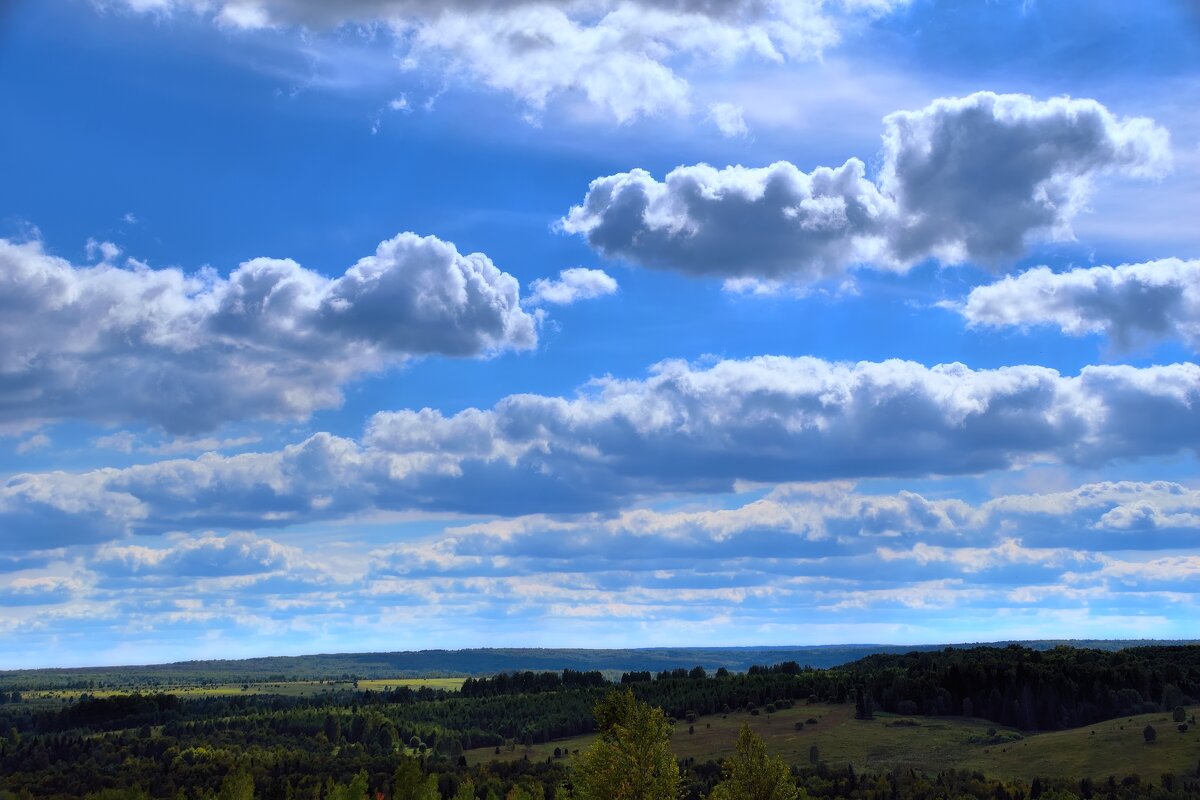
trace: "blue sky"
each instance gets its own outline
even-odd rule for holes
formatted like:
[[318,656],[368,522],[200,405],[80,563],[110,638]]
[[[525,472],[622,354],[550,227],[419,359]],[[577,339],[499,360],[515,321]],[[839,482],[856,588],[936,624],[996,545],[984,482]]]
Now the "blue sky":
[[1130,15],[1123,3],[893,0],[581,0],[577,2],[369,0],[333,7],[313,0],[17,0],[0,12],[0,668],[358,650],[480,646],[610,646],[948,642],[1061,637],[1199,638],[1200,450],[1200,110],[1200,14],[1193,3],[1159,0]]

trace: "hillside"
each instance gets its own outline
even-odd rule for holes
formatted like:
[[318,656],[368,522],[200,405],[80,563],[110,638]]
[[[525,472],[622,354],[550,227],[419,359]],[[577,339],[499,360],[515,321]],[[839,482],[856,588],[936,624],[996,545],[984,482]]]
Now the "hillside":
[[[613,678],[626,671],[658,671],[700,665],[711,671],[721,667],[740,672],[755,664],[771,664],[791,661],[816,668],[840,666],[872,655],[938,651],[948,646],[965,647],[973,645],[851,645],[704,648],[586,649],[499,648],[280,656],[233,660],[184,661],[169,664],[0,671],[0,689],[27,689],[135,687],[252,683],[360,678],[373,679],[487,675],[515,671],[601,670]],[[1034,650],[1047,650],[1066,643],[1074,647],[1112,650],[1157,643],[1182,645],[1189,642],[1159,642],[1126,640],[1076,641],[1043,640],[1019,643]]]
[[[955,769],[977,771],[998,779],[1030,781],[1035,778],[1072,780],[1087,777],[1097,781],[1137,774],[1154,780],[1165,773],[1200,775],[1200,728],[1191,725],[1186,733],[1179,733],[1167,713],[1146,714],[1064,731],[1027,734],[982,720],[957,717],[907,718],[882,713],[871,720],[855,720],[853,706],[821,705],[795,707],[757,716],[742,712],[700,718],[692,725],[679,721],[670,745],[677,757],[702,762],[732,756],[738,729],[745,723],[764,739],[770,752],[795,765],[809,765],[811,746],[818,747],[818,760],[835,767],[853,766],[856,771],[884,772],[896,769],[914,769],[933,773]],[[588,735],[526,747],[467,750],[468,764],[525,759],[540,761],[553,756],[556,748],[569,754],[563,759],[569,763],[573,752],[589,746],[594,736]],[[1159,733],[1155,743],[1146,744],[1142,731],[1149,724]],[[800,731],[795,723],[805,723]]]

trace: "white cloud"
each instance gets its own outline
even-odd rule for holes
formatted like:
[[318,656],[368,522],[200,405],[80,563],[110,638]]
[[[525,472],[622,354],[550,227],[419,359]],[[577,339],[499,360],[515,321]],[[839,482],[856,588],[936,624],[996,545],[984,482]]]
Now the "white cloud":
[[154,548],[137,545],[104,545],[90,562],[89,568],[110,577],[156,576],[182,578],[203,578],[261,574],[288,571],[306,563],[299,549],[247,533],[235,533],[225,536],[210,534],[181,539],[164,548]]
[[577,267],[560,271],[558,279],[536,279],[530,285],[530,294],[527,302],[532,305],[548,304],[553,305],[569,305],[579,301],[615,294],[618,289],[617,281],[602,270]]
[[649,267],[712,277],[812,280],[839,275],[850,265],[886,260],[885,228],[895,214],[893,203],[865,178],[865,164],[853,158],[838,168],[819,168],[807,174],[786,161],[757,169],[730,167],[721,170],[705,165],[676,168],[660,183],[642,169],[594,180],[582,205],[574,207],[561,223],[565,231],[585,235],[590,245],[601,254]]
[[86,251],[88,260],[93,261],[99,260],[103,263],[107,264],[112,262],[119,257],[122,251],[120,247],[111,242],[105,241],[98,241],[93,238],[89,238],[86,243]]
[[807,173],[784,161],[761,169],[700,165],[675,168],[661,183],[641,169],[593,180],[584,200],[561,221],[563,230],[583,235],[597,252],[644,266],[695,275],[805,283],[833,277],[859,265],[902,270],[931,256],[949,264],[971,261],[994,264],[1017,257],[1032,239],[1070,239],[1072,219],[1082,210],[1095,178],[1110,174],[1149,179],[1164,174],[1172,163],[1168,133],[1146,118],[1117,118],[1096,101],[1061,98],[1039,101],[1027,96],[981,92],[963,98],[938,100],[922,109],[885,116],[881,172],[877,182],[868,181],[863,162],[852,158],[838,168],[820,167]]
[[747,136],[749,130],[745,122],[743,108],[736,104],[725,102],[719,102],[709,105],[709,116],[723,136],[730,138]]
[[19,244],[0,238],[0,425],[18,427],[71,418],[101,421],[144,420],[174,432],[204,431],[230,421],[251,418],[297,418],[341,402],[340,387],[360,375],[426,355],[479,356],[536,346],[535,319],[520,308],[519,283],[481,254],[460,255],[450,243],[406,233],[385,242],[334,280],[287,260],[260,258],[240,264],[227,278],[207,269],[192,275],[173,269],[152,270],[134,261],[125,269],[106,262],[83,268],[47,254],[38,242]]
[[49,447],[52,443],[50,437],[42,433],[37,433],[22,441],[16,445],[15,450],[17,454],[22,455]]
[[393,32],[407,62],[454,73],[515,96],[537,110],[558,95],[578,95],[619,122],[662,112],[687,113],[690,108],[690,84],[685,74],[724,67],[743,59],[778,62],[814,59],[838,43],[842,26],[887,13],[907,0],[880,0],[868,3],[822,0],[735,0],[726,3],[703,0],[572,0],[554,3],[543,0],[518,0],[433,2],[429,0],[359,0],[350,4],[298,0],[124,0],[134,10],[166,13],[179,8],[213,16],[220,25],[244,29],[290,26],[326,29],[349,24],[388,28]]
[[[645,380],[599,379],[574,398],[522,394],[506,397],[489,410],[470,409],[448,416],[429,408],[376,414],[360,442],[323,433],[274,452],[202,456],[78,474],[53,473],[14,475],[0,491],[0,523],[12,532],[8,546],[19,547],[32,536],[48,548],[47,531],[74,541],[117,537],[126,532],[279,526],[388,510],[425,510],[509,515],[609,510],[664,493],[730,492],[741,480],[767,483],[848,478],[977,474],[1042,462],[1097,467],[1117,461],[1200,451],[1200,366],[1193,364],[1140,368],[1120,366],[1087,367],[1076,377],[1033,365],[974,371],[958,363],[931,367],[905,361],[834,363],[812,358],[764,357],[697,367],[681,362],[659,363]],[[873,515],[881,535],[896,527],[882,511]]]
[[1195,350],[1200,350],[1200,261],[1167,259],[1148,263],[1073,269],[1058,274],[1043,266],[972,290],[965,303],[955,307],[971,325],[990,327],[1052,325],[1069,335],[1102,334],[1121,350],[1150,342],[1176,338]]

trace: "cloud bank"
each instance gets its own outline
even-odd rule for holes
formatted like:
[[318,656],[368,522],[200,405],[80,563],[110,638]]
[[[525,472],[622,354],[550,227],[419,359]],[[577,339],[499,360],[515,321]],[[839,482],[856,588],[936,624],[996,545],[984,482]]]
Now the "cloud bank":
[[0,427],[20,428],[70,418],[102,422],[147,421],[175,433],[203,432],[230,421],[252,418],[299,418],[341,402],[341,387],[358,376],[427,355],[466,357],[533,348],[537,341],[535,319],[521,308],[518,281],[481,254],[460,255],[451,243],[405,233],[387,241],[336,278],[328,278],[289,260],[260,258],[245,262],[224,278],[209,268],[193,275],[177,269],[149,269],[144,264],[78,266],[46,253],[39,242],[21,243],[0,239]]
[[1172,163],[1167,131],[1145,118],[1118,118],[1096,101],[1059,98],[1043,101],[1026,96],[981,92],[963,98],[939,99],[919,111],[900,111],[885,117],[879,179],[869,181],[863,161],[853,158],[837,168],[819,167],[808,173],[785,161],[764,168],[679,166],[660,181],[641,169],[593,180],[584,199],[560,223],[563,230],[583,236],[598,253],[635,264],[697,276],[805,284],[832,277],[860,265],[902,271],[929,257],[950,265],[970,261],[995,265],[1016,258],[1033,239],[1070,239],[1072,220],[1083,208],[1095,178],[1111,174],[1142,178],[1164,175]]
[[964,303],[956,307],[970,325],[993,328],[1050,325],[1069,335],[1101,334],[1120,350],[1163,340],[1179,340],[1194,350],[1200,350],[1200,261],[1166,259],[1147,263],[1082,268],[1056,273],[1043,266],[972,290]]
[[763,357],[698,367],[681,362],[659,363],[645,380],[600,379],[573,398],[525,394],[506,397],[489,410],[471,409],[449,416],[428,408],[375,414],[360,441],[322,433],[277,451],[226,456],[215,454],[84,473],[30,473],[14,476],[0,490],[0,523],[10,534],[3,546],[16,548],[111,540],[127,533],[278,526],[349,517],[378,510],[418,510],[509,515],[613,510],[641,498],[668,494],[727,492],[741,481],[778,482],[857,478],[975,474],[1045,462],[1094,468],[1122,460],[1200,451],[1200,366],[1189,363],[1155,367],[1102,366],[1086,368],[1076,377],[1033,365],[974,371],[958,363],[931,367],[905,361],[838,363],[812,358]]
[[310,642],[340,629],[382,644],[417,622],[422,636],[476,636],[485,632],[495,641],[527,644],[529,623],[557,638],[583,646],[598,637],[629,635],[630,626],[667,626],[692,642],[736,644],[773,634],[813,642],[883,631],[937,641],[1030,636],[1032,630],[1074,631],[1075,635],[1131,635],[1165,611],[1187,620],[1196,610],[1200,557],[1179,553],[1194,536],[1200,496],[1195,489],[1171,482],[1104,482],[1051,493],[1013,494],[978,502],[913,493],[870,493],[851,483],[798,484],[685,510],[632,509],[616,515],[532,516],[455,525],[414,537],[398,529],[396,541],[382,546],[354,541],[307,543],[304,552],[283,540],[252,533],[211,533],[53,553],[0,579],[0,604],[6,611],[0,636],[103,637],[136,626],[141,637],[188,647],[186,640],[252,634],[258,642]]
[[[855,20],[874,17],[906,4],[906,0],[589,0],[550,3],[545,0],[364,0],[336,3],[301,0],[123,0],[129,9],[162,13],[189,9],[214,18],[219,24],[236,29],[296,26],[320,30],[355,24],[392,31],[409,65],[428,66],[513,95],[536,110],[562,94],[579,96],[617,122],[665,112],[689,114],[691,87],[684,73],[733,64],[744,59],[779,62],[815,59],[839,42],[841,28]],[[721,116],[717,121],[723,131],[736,130]]]

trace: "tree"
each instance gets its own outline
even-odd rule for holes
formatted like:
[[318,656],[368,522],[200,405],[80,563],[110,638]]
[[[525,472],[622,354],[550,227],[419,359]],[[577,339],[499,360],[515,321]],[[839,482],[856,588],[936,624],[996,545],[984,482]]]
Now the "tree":
[[365,770],[360,770],[354,777],[348,785],[337,784],[328,794],[328,800],[368,800],[368,777]]
[[858,686],[856,693],[856,718],[861,720],[873,718],[873,702],[871,696],[865,692],[863,686]]
[[1144,729],[1143,732],[1144,739],[1146,743],[1153,743],[1157,737],[1157,733],[1154,727],[1148,724]]
[[788,765],[781,758],[768,756],[763,740],[752,731],[747,724],[740,729],[734,756],[724,766],[724,780],[715,787],[710,795],[710,800],[798,800],[800,795]]
[[217,800],[253,800],[254,794],[254,781],[246,770],[236,770],[228,774],[223,781],[217,796]]
[[419,761],[413,758],[403,757],[393,776],[392,800],[440,800],[436,775],[426,776],[422,770]]
[[467,780],[460,784],[457,791],[451,800],[476,800],[475,786],[472,781]]
[[1183,723],[1186,719],[1186,712],[1182,705],[1175,707],[1172,717],[1173,721],[1177,723]]
[[576,795],[579,800],[675,800],[679,791],[680,777],[678,765],[669,748],[671,727],[663,710],[636,700],[631,689],[610,691],[594,708],[599,735],[598,740],[579,757],[574,776]]

